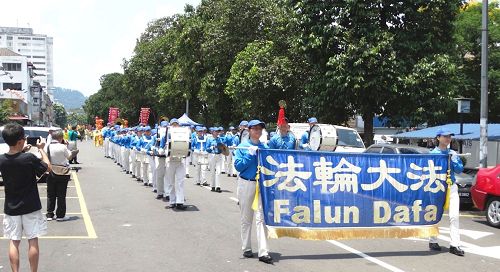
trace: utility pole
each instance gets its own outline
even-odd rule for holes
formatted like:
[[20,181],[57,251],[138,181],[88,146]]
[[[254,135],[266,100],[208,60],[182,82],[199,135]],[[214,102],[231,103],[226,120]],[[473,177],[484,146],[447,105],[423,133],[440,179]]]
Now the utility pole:
[[481,98],[480,123],[480,167],[483,168],[488,166],[487,161],[487,149],[488,137],[487,129],[488,119],[488,4],[489,0],[482,0],[482,30],[481,53]]
[[189,99],[186,99],[186,112],[185,112],[188,117],[189,115]]

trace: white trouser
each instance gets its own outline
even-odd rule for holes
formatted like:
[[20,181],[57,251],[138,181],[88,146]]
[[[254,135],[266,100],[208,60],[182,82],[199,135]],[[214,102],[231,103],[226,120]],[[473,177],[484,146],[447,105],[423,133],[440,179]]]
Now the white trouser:
[[194,166],[194,180],[196,184],[200,183],[205,183],[206,181],[206,175],[208,164],[207,166],[208,160],[204,159],[203,155],[200,154],[196,152],[192,154],[192,158]]
[[167,179],[170,184],[171,189],[170,192],[170,204],[184,204],[184,189],[185,167],[183,161],[176,158],[172,160],[172,159],[168,162],[167,171],[168,178]]
[[105,138],[104,141],[104,155],[107,157],[109,157],[109,138]]
[[209,160],[210,176],[211,187],[221,188],[220,187],[220,183],[219,176],[221,167],[221,163],[222,155],[220,154],[215,154],[211,153],[209,156]]
[[156,180],[156,184],[157,194],[158,195],[166,196],[165,192],[166,172],[166,158],[164,157],[155,157]]
[[185,159],[185,172],[186,176],[190,177],[189,176],[190,172],[189,169],[191,160],[192,162],[192,157],[193,151],[191,151],[189,157],[188,155]]
[[135,151],[135,156],[134,169],[135,167],[134,173],[137,179],[140,179],[141,177],[141,169],[142,155],[140,151],[136,150]]
[[128,148],[124,147],[122,147],[122,167],[125,171],[129,171],[130,166],[129,163],[130,150]]
[[[456,247],[460,246],[459,220],[459,207],[460,201],[458,191],[458,187],[456,184],[452,184],[450,192],[449,214],[450,228],[450,236],[451,240],[450,242],[450,246]],[[437,237],[430,237],[429,243],[438,243]]]
[[134,175],[135,175],[134,170],[135,172],[134,162],[135,164],[135,150],[136,149],[133,148],[129,149],[129,159],[128,157],[129,163],[129,171]]
[[236,172],[233,161],[233,154],[231,151],[228,156],[226,158],[226,166],[227,172],[229,175],[233,175],[237,173]]
[[156,171],[155,156],[148,156],[149,160],[150,171],[149,172],[148,177],[153,186],[153,189],[156,189]]
[[258,249],[258,256],[260,257],[268,254],[267,235],[267,229],[264,222],[264,217],[260,196],[257,211],[252,210],[252,205],[255,197],[256,181],[248,181],[238,177],[238,187],[237,192],[239,203],[241,219],[241,232],[242,250],[247,251],[252,249],[251,244],[251,232],[254,215],[255,213],[255,219]]
[[148,184],[149,182],[149,159],[148,159],[146,154],[142,153],[142,150],[141,153],[141,177],[143,181],[144,184]]

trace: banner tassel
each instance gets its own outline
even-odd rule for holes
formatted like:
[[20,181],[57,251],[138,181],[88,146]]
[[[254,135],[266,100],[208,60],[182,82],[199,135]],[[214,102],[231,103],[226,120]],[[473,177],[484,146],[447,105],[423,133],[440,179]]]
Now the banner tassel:
[[445,210],[449,210],[450,198],[450,194],[452,182],[451,177],[451,166],[450,159],[451,161],[451,156],[449,156],[448,159],[448,165],[447,176],[446,180],[447,186],[446,192],[445,201],[443,208]]

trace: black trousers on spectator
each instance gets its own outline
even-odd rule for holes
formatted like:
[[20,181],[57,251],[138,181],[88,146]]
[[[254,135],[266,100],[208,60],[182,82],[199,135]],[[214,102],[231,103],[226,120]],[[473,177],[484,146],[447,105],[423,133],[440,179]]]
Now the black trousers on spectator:
[[56,216],[58,218],[64,218],[66,214],[66,199],[67,189],[68,183],[70,179],[70,176],[60,176],[50,173],[47,179],[47,218],[54,218],[54,211],[56,207],[56,201],[57,205]]

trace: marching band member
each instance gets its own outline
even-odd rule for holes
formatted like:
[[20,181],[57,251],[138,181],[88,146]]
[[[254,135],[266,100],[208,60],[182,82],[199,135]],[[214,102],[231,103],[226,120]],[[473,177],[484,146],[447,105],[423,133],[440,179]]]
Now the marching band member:
[[[462,173],[464,168],[462,161],[455,151],[450,149],[449,147],[451,143],[453,134],[452,132],[441,129],[438,130],[436,135],[439,145],[433,150],[430,153],[451,155],[451,161],[450,165],[451,169],[450,173],[450,177],[453,183],[451,187],[449,199],[449,210],[450,232],[450,239],[451,237],[449,252],[452,254],[459,256],[464,256],[464,252],[460,247],[459,218],[460,199],[458,193],[458,187],[456,183],[455,173]],[[429,244],[429,249],[436,251],[441,251],[441,248],[438,243],[437,237],[430,237]]]
[[[252,206],[255,197],[256,187],[256,179],[258,162],[256,154],[258,148],[263,149],[268,148],[259,140],[265,127],[264,123],[258,120],[251,120],[248,125],[250,136],[250,140],[240,144],[235,152],[235,159],[234,163],[236,170],[240,172],[238,180],[238,196],[241,220],[241,236],[243,256],[247,258],[253,258],[251,243],[251,231],[254,214]],[[258,209],[255,213],[255,220],[257,237],[259,261],[269,264],[273,264],[273,260],[269,255],[267,241],[267,230],[265,226],[261,200],[258,196]]]
[[186,157],[185,164],[186,169],[185,170],[186,174],[186,178],[188,178],[190,177],[189,166],[193,164],[192,160],[193,152],[193,146],[192,148],[193,139],[196,135],[195,125],[191,125],[190,128],[191,128],[190,147],[190,152],[188,156]]
[[139,141],[139,127],[135,127],[134,129],[134,133],[132,135],[130,145],[130,171],[132,175],[133,179],[134,178],[138,177],[137,164],[137,151],[136,147]]
[[222,156],[220,151],[217,147],[218,144],[224,144],[224,138],[219,136],[219,129],[220,128],[216,127],[211,128],[212,138],[209,139],[207,145],[207,151],[209,154],[209,173],[211,184],[211,191],[221,193],[220,183],[219,176],[220,172],[220,167]]
[[192,157],[195,169],[194,172],[194,176],[196,185],[200,185],[207,186],[208,184],[206,181],[206,167],[205,163],[208,163],[208,159],[206,162],[202,156],[206,156],[207,144],[207,138],[205,135],[203,127],[197,127],[197,134],[192,142],[192,146],[194,149],[193,153],[193,157]]
[[[222,153],[220,156],[221,159],[219,164],[218,165],[218,173],[222,174],[226,174],[225,163],[226,155],[225,157]],[[225,144],[226,142],[226,138],[224,132],[224,128],[222,127],[217,127],[218,135],[222,140],[222,143]]]
[[157,194],[156,199],[161,199],[165,198],[170,195],[165,193],[165,185],[168,181],[167,182],[166,169],[167,165],[166,164],[166,158],[165,149],[168,148],[167,144],[167,136],[166,132],[169,125],[168,121],[162,121],[160,124],[159,134],[158,132],[160,142],[156,150],[156,160],[155,164],[156,168],[156,184]]
[[274,135],[270,140],[268,144],[269,148],[272,149],[283,149],[294,150],[296,145],[296,140],[294,136],[290,133],[289,132],[290,127],[288,123],[288,119],[284,117],[284,120],[278,125],[279,133],[279,134]]
[[[170,156],[167,165],[166,174],[168,175],[167,180],[169,187],[166,191],[170,193],[169,202],[170,200],[170,208],[174,209],[185,210],[187,206],[184,206],[184,190],[185,168],[185,161],[183,158]],[[179,121],[175,118],[170,120],[171,126],[172,128],[179,127]],[[169,134],[167,137],[168,141],[171,141],[170,132],[167,133]]]
[[234,149],[236,146],[235,139],[239,136],[237,135],[237,131],[234,126],[230,126],[228,131],[226,135],[226,145],[231,149],[228,156],[226,156],[226,161],[227,177],[232,177],[230,176],[236,177],[236,171],[234,168],[233,159],[233,155]]
[[111,129],[111,123],[107,123],[107,126],[102,129],[101,132],[102,135],[104,139],[104,153],[106,158],[109,158],[109,142],[110,140],[109,133]]
[[148,186],[150,182],[149,175],[149,160],[148,156],[146,152],[147,151],[146,149],[148,145],[152,140],[151,133],[151,126],[147,126],[143,128],[143,135],[141,141],[141,152],[142,156],[141,167],[141,176],[144,186]]
[[149,181],[150,181],[148,185],[152,187],[153,187],[153,192],[157,192],[156,183],[156,169],[154,151],[154,147],[157,141],[157,129],[152,129],[151,134],[152,138],[151,139],[148,143],[146,147],[146,151],[149,162],[148,175]]
[[[300,142],[300,148],[301,148],[305,150],[310,150],[309,143],[309,131],[306,131],[302,136]],[[309,127],[311,128],[318,123],[317,119],[314,117],[312,117],[308,119]]]
[[124,129],[124,130],[126,134],[123,136],[122,143],[122,163],[123,169],[128,175],[130,172],[130,162],[129,164],[130,148],[129,150],[131,139],[131,133],[129,129],[127,128]]

